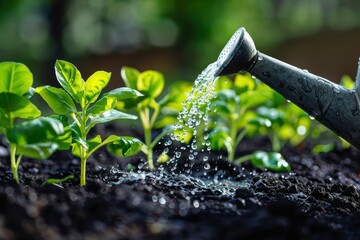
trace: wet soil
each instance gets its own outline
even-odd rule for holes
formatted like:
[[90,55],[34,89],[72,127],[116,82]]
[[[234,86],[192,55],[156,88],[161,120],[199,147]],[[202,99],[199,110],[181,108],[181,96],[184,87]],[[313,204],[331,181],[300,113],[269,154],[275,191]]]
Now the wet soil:
[[[307,148],[297,149],[286,147],[283,153],[293,169],[290,173],[276,173],[254,169],[248,162],[241,166],[228,163],[220,152],[199,153],[197,160],[189,161],[185,153],[179,162],[162,165],[155,172],[148,171],[144,166],[141,155],[127,159],[116,158],[102,149],[89,160],[87,167],[87,187],[78,187],[79,161],[65,151],[55,153],[49,161],[23,160],[20,170],[21,184],[17,185],[13,182],[6,155],[0,158],[0,239],[246,239],[360,239],[360,152],[354,149],[338,150],[313,156]],[[246,140],[239,150],[238,155],[245,154],[252,149],[266,149],[268,145],[265,139]],[[72,174],[76,178],[60,185],[43,184],[44,180],[50,177],[60,178]],[[208,155],[209,159],[206,163],[201,160],[204,155]],[[129,170],[128,163],[132,163],[134,170]]]

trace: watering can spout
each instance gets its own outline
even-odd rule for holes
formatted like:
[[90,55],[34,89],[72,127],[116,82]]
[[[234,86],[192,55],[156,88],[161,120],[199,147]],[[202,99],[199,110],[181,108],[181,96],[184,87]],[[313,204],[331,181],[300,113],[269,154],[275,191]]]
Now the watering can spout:
[[240,28],[230,39],[221,52],[216,62],[218,69],[216,75],[227,75],[239,72],[248,72],[297,105],[320,122],[360,150],[360,66],[358,70],[355,87],[351,90],[307,71],[293,66],[257,51],[253,40],[244,28]]
[[218,70],[216,75],[227,75],[236,73],[240,71],[246,71],[251,68],[256,61],[258,54],[258,52],[252,39],[248,33],[246,32],[245,28],[241,28],[235,32],[223,49],[220,54],[216,62],[218,66]]

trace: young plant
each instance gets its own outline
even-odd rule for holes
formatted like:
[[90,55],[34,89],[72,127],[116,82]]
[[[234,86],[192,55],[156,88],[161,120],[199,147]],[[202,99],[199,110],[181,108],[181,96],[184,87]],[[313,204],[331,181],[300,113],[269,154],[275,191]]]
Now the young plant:
[[[252,136],[253,132],[250,123],[257,116],[256,109],[266,103],[272,96],[271,92],[264,90],[261,85],[248,75],[237,75],[233,84],[229,79],[223,78],[218,79],[217,95],[210,106],[211,112],[211,130],[209,137],[212,149],[226,149],[228,154],[228,160],[240,163],[250,160],[255,167],[271,169],[277,171],[283,171],[284,161],[279,153],[268,153],[259,151],[241,158],[235,160],[235,151],[238,145],[245,136]],[[273,98],[274,101],[278,101],[278,99]]]
[[80,158],[81,163],[80,176],[80,186],[86,185],[86,163],[88,158],[97,150],[104,145],[108,145],[108,149],[112,152],[124,156],[128,156],[138,153],[142,147],[142,143],[134,137],[123,137],[112,135],[103,140],[99,134],[91,138],[87,137],[90,131],[96,124],[109,122],[114,120],[127,119],[135,119],[138,117],[116,110],[115,107],[117,102],[121,100],[142,96],[138,91],[127,88],[116,88],[104,94],[98,99],[102,91],[106,86],[110,80],[111,73],[103,71],[97,71],[85,81],[76,67],[71,63],[61,60],[57,60],[55,66],[55,73],[58,81],[62,88],[47,86],[38,87],[36,90],[46,102],[53,111],[61,117],[66,116],[70,116],[71,124],[67,124],[72,134],[62,140],[64,144],[68,143],[68,147],[72,149],[72,154]]
[[[142,150],[146,155],[149,169],[154,169],[154,161],[153,150],[156,145],[166,134],[177,131],[175,125],[177,122],[177,117],[178,113],[183,107],[181,103],[185,100],[186,96],[185,92],[190,91],[187,85],[178,83],[169,94],[165,95],[161,100],[157,100],[157,99],[163,91],[165,84],[164,76],[160,72],[150,70],[142,72],[130,67],[123,67],[121,70],[121,75],[127,87],[134,89],[143,94],[143,96],[134,100],[132,99],[128,99],[117,105],[119,109],[135,109],[140,119],[144,133],[144,147]],[[169,158],[165,152],[159,156],[158,161],[163,161]],[[163,130],[153,139],[152,132],[155,128]]]
[[[23,156],[40,159],[46,159],[59,147],[56,143],[56,138],[64,132],[63,126],[61,122],[53,118],[39,117],[42,113],[34,104],[30,102],[29,98],[33,95],[34,91],[31,87],[33,83],[33,77],[30,71],[24,64],[12,62],[0,62],[0,131],[5,135],[6,139],[9,143],[11,168],[13,173],[13,179],[19,184],[18,169]],[[25,121],[19,124],[15,124],[15,119],[34,119]]]

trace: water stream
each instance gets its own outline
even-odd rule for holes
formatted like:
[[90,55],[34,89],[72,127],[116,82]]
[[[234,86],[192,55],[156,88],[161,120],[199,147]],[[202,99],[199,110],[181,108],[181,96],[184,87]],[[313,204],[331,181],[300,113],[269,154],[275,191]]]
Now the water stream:
[[[188,158],[191,162],[196,159],[198,154],[198,146],[201,145],[201,151],[211,151],[207,133],[208,128],[209,108],[211,99],[215,96],[215,86],[217,77],[215,75],[218,69],[217,61],[207,66],[196,79],[191,92],[183,104],[183,110],[179,112],[178,120],[179,122],[178,128],[181,128],[185,130],[185,134],[191,134],[186,131],[190,131],[193,136],[192,140],[187,146],[183,146],[179,149],[175,150],[175,155],[173,161],[182,158],[182,152],[187,151],[189,152]],[[199,134],[204,138],[198,140],[198,130],[198,129],[202,123],[202,128],[203,134]],[[209,156],[204,156],[203,161],[205,162],[209,160]],[[172,140],[179,140],[185,142],[181,139],[172,137]],[[205,164],[203,168],[208,168],[209,164]]]

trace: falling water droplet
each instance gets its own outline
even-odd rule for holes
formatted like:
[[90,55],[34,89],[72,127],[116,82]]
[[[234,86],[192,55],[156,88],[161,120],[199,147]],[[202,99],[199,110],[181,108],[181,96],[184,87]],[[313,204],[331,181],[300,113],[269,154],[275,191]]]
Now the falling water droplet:
[[199,208],[200,204],[198,200],[196,200],[193,202],[193,206],[196,208]]
[[208,163],[207,162],[204,166],[205,171],[206,170],[209,170],[210,168],[210,164]]
[[309,114],[309,118],[312,120],[316,119],[315,118],[314,116],[310,115]]

